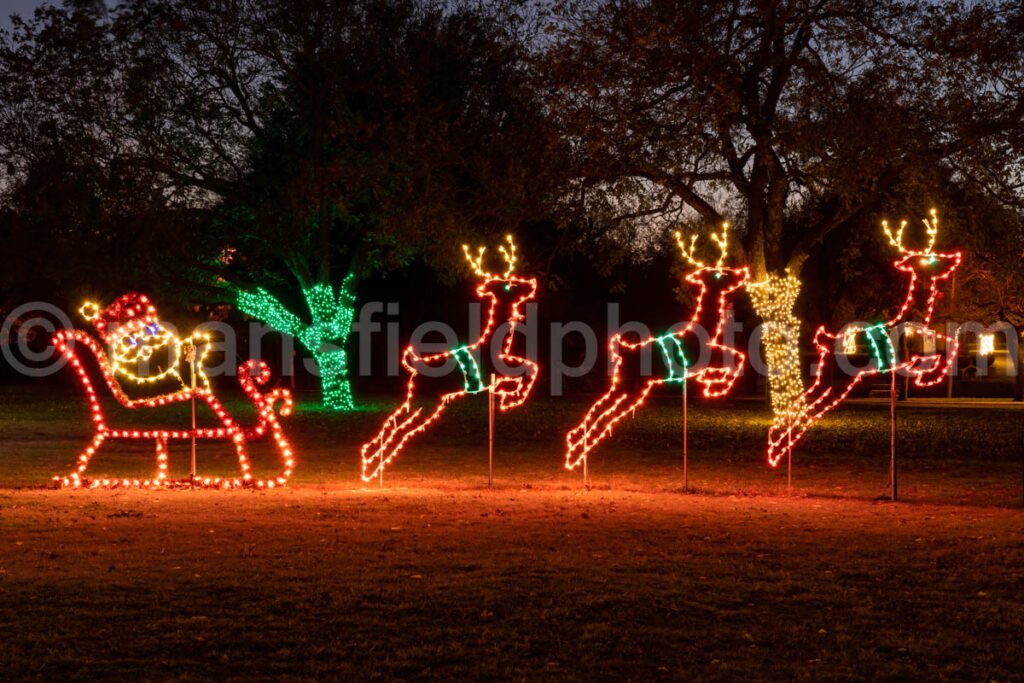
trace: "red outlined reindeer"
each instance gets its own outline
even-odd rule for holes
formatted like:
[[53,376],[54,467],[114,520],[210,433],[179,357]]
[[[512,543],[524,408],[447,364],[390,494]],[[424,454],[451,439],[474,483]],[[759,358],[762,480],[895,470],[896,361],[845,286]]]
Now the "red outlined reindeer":
[[[521,405],[530,395],[539,369],[535,362],[514,353],[516,326],[525,318],[521,307],[536,296],[537,280],[515,276],[516,249],[511,236],[507,236],[508,247],[500,244],[499,249],[507,264],[506,272],[499,274],[484,272],[482,265],[485,248],[480,247],[475,258],[464,244],[464,254],[476,274],[485,280],[476,288],[477,296],[487,301],[489,306],[486,323],[480,337],[474,343],[439,353],[420,356],[411,345],[404,353],[402,362],[409,375],[406,400],[384,422],[377,435],[362,447],[362,479],[367,482],[378,476],[413,436],[423,431],[438,418],[450,402],[471,394],[490,392],[498,397],[500,410],[505,411]],[[461,371],[438,377],[436,372],[424,373],[425,369],[439,369],[452,359]],[[497,334],[501,334],[500,364],[492,363],[490,353]]]
[[[768,459],[773,468],[801,440],[812,424],[836,407],[867,377],[902,371],[912,376],[916,385],[923,387],[935,385],[947,375],[949,358],[957,357],[958,340],[928,330],[936,301],[940,297],[939,285],[949,279],[962,260],[962,252],[938,253],[933,251],[938,232],[938,217],[933,209],[930,219],[923,219],[929,240],[922,251],[910,251],[903,246],[903,234],[907,223],[903,221],[895,235],[884,221],[883,229],[890,243],[902,256],[893,264],[898,270],[909,274],[907,293],[902,306],[890,320],[872,325],[845,329],[840,335],[829,333],[823,325],[815,333],[814,344],[818,352],[817,373],[813,383],[785,414],[777,417],[769,432]],[[871,349],[873,364],[857,370],[853,375],[844,374],[838,386],[826,380],[824,370],[840,347],[852,341]],[[898,335],[901,327],[917,327],[936,340],[944,340],[946,354],[909,352],[893,342],[893,337]],[[910,320],[915,311],[922,311],[922,318],[918,323]]]
[[[291,393],[278,387],[265,396],[257,388],[269,381],[270,373],[264,362],[248,361],[239,367],[239,383],[258,414],[256,425],[247,429],[235,421],[212,392],[202,366],[210,338],[200,333],[182,340],[161,325],[156,309],[145,295],[129,291],[104,309],[90,303],[82,307],[82,314],[93,323],[102,340],[110,346],[110,359],[101,343],[82,330],[60,330],[53,337],[55,348],[67,358],[85,392],[90,407],[94,433],[91,443],[79,456],[75,468],[66,475],[53,478],[62,487],[130,487],[153,488],[183,486],[227,489],[236,487],[273,488],[287,483],[295,464],[294,455],[275,414],[275,404],[281,401],[280,415],[290,415],[292,404]],[[124,408],[158,410],[166,406],[190,401],[194,398],[213,412],[220,426],[207,428],[167,429],[118,428],[109,424],[87,366],[90,357],[117,403]],[[202,477],[174,481],[168,477],[168,441],[193,440],[221,440],[231,442],[235,448],[241,473],[238,478]],[[91,479],[84,476],[92,458],[106,441],[123,439],[154,441],[158,470],[151,478]],[[270,432],[283,462],[282,469],[275,478],[257,479],[251,475],[247,443]],[[187,386],[180,375],[179,361],[194,358],[195,382]],[[124,384],[133,387],[157,387],[159,394],[141,398],[129,396]],[[154,357],[163,352],[163,366]],[[151,364],[156,368],[151,372],[143,373]]]
[[[680,233],[676,232],[676,240],[684,258],[696,268],[684,277],[687,282],[697,287],[699,291],[691,319],[682,329],[637,342],[626,341],[621,334],[614,335],[608,343],[613,371],[610,389],[587,412],[582,422],[567,434],[566,469],[573,469],[585,460],[592,449],[609,435],[618,421],[638,408],[656,386],[695,379],[704,386],[703,392],[706,397],[720,397],[730,392],[740,374],[746,355],[721,343],[731,295],[745,285],[750,275],[748,268],[728,268],[723,265],[727,255],[728,223],[724,223],[721,234],[710,235],[721,251],[715,266],[708,266],[695,258],[696,235],[685,245]],[[641,355],[648,347],[657,349],[651,375],[644,377],[641,372]]]

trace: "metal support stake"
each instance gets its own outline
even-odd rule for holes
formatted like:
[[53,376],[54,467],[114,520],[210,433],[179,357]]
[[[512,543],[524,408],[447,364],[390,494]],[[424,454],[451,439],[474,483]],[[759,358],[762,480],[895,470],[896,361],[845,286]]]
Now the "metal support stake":
[[191,447],[190,470],[190,480],[195,481],[197,473],[197,443],[196,432],[197,428],[196,413],[196,390],[197,386],[196,377],[196,359],[197,351],[194,345],[191,345],[188,354],[188,358],[190,365],[191,405]]
[[891,426],[890,453],[891,457],[890,462],[891,482],[891,501],[898,501],[898,482],[896,452],[896,401],[897,397],[896,386],[896,373],[894,368],[891,372],[890,410]]
[[792,497],[792,447],[793,449],[792,440],[792,426],[787,434],[787,495]]
[[488,391],[488,398],[489,427],[488,476],[488,488],[492,488],[493,484],[493,462],[494,440],[495,417],[494,402],[494,396],[493,391]]
[[291,353],[289,371],[291,390],[294,396],[296,390],[296,360],[297,352],[293,349]]
[[682,434],[683,438],[683,475],[684,491],[688,491],[688,409],[687,382],[684,377],[682,384],[682,392],[683,430]]
[[583,479],[585,488],[589,488],[590,484],[589,463],[589,455],[587,452],[587,438],[585,432],[584,437],[584,451],[585,455],[583,457]]

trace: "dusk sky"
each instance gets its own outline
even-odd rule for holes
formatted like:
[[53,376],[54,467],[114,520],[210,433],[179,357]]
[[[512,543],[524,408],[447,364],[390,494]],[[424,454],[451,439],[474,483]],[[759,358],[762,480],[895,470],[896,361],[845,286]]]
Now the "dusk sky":
[[1,9],[0,12],[0,28],[7,28],[11,27],[10,14],[19,14],[23,16],[29,16],[35,8],[43,4],[43,0],[3,0],[0,4]]

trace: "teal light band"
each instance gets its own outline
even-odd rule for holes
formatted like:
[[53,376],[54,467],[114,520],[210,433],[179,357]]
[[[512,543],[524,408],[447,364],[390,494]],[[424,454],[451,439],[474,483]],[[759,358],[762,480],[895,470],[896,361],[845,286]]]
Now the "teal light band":
[[890,370],[897,364],[896,351],[888,332],[887,327],[883,322],[863,329],[871,349],[871,353],[879,372],[885,372]]
[[455,359],[459,366],[464,376],[464,388],[466,392],[472,394],[479,393],[488,389],[488,386],[484,383],[480,373],[479,366],[469,347],[461,347],[450,351],[451,357]]
[[662,353],[668,372],[664,380],[667,383],[675,383],[687,381],[689,363],[686,357],[681,340],[676,334],[671,333],[654,338]]

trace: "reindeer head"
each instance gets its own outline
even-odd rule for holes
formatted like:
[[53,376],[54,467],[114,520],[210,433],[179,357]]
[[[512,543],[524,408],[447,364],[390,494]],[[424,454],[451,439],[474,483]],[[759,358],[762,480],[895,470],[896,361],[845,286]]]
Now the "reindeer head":
[[473,269],[474,273],[485,279],[477,288],[477,294],[482,298],[491,298],[497,301],[509,301],[514,307],[533,298],[536,292],[537,280],[518,277],[514,274],[517,258],[517,251],[512,236],[507,234],[506,239],[507,244],[500,244],[498,248],[506,264],[506,270],[502,273],[490,273],[483,270],[482,265],[486,247],[479,247],[474,257],[467,244],[462,246],[465,257]]
[[894,263],[898,270],[911,273],[922,279],[946,279],[959,265],[963,256],[960,252],[946,253],[938,253],[933,250],[938,235],[938,220],[936,211],[932,208],[929,219],[923,219],[928,239],[926,247],[919,251],[906,249],[903,245],[903,234],[908,222],[902,220],[896,233],[891,230],[887,221],[882,222],[883,229],[891,245],[895,247],[902,256]]
[[719,257],[714,266],[709,266],[695,256],[696,251],[697,235],[692,235],[687,244],[680,232],[675,232],[675,238],[684,259],[696,268],[684,277],[687,282],[712,290],[724,293],[729,293],[744,286],[750,275],[748,268],[729,268],[724,266],[728,251],[728,234],[729,222],[723,222],[721,233],[711,233],[711,239],[718,246],[720,253]]

